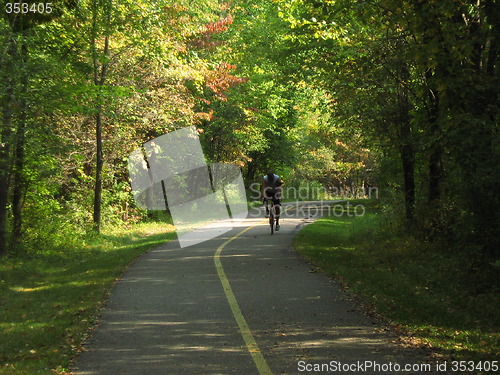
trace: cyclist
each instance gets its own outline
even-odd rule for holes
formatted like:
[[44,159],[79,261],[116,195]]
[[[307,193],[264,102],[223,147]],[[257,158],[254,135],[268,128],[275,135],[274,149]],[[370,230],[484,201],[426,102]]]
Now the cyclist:
[[272,172],[271,172],[263,176],[262,185],[262,192],[263,200],[265,205],[266,213],[266,217],[269,217],[269,200],[272,199],[275,205],[276,217],[276,231],[279,231],[280,227],[279,223],[281,203],[282,181],[281,183],[280,177]]

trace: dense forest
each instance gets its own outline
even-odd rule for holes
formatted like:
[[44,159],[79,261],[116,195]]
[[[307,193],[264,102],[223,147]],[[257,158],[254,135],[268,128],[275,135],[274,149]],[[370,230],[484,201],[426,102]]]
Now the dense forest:
[[195,125],[209,161],[239,164],[248,187],[271,168],[290,186],[313,186],[353,193],[376,187],[394,226],[464,254],[475,265],[488,272],[498,272],[500,241],[500,142],[499,129],[500,101],[500,2],[495,0],[224,0],[54,0],[50,3],[3,0],[0,23],[1,126],[0,159],[0,255],[16,256],[64,245],[108,225],[134,224],[149,215],[134,206],[127,169],[127,155],[145,142],[172,130]]

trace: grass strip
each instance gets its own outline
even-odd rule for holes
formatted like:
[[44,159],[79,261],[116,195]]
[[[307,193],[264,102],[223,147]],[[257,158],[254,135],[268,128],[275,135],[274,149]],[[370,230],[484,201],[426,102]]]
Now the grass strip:
[[81,345],[88,331],[95,323],[100,308],[113,284],[127,266],[141,254],[174,237],[175,233],[171,224],[145,223],[136,225],[131,229],[114,229],[83,242],[81,248],[46,252],[20,258],[2,258],[0,268],[0,374],[64,374],[68,369],[71,360],[81,349]]
[[[500,343],[498,335],[500,298],[497,288],[478,288],[478,271],[471,272],[471,260],[465,255],[436,243],[429,243],[404,233],[392,230],[387,226],[374,201],[357,200],[345,203],[330,215],[302,229],[295,239],[294,245],[298,252],[317,267],[337,280],[393,325],[401,334],[410,335],[414,341],[432,347],[436,353],[448,358],[479,361],[498,360]],[[366,208],[366,214],[356,216],[353,208],[360,204]],[[492,284],[499,280],[491,280]]]

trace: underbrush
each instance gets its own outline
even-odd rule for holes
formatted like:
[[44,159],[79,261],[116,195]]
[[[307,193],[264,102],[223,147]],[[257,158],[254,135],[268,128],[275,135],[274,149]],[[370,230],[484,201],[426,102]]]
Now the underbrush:
[[429,242],[389,225],[373,201],[350,201],[351,207],[357,204],[364,204],[367,210],[364,216],[347,215],[348,208],[344,207],[344,215],[332,215],[304,228],[295,239],[295,246],[299,252],[325,272],[331,275],[363,300],[369,307],[391,322],[394,328],[402,333],[409,334],[421,344],[430,346],[443,356],[470,360],[497,360],[499,352],[499,315],[500,299],[498,284],[498,271],[488,265],[481,269],[474,253],[459,252],[437,241]]

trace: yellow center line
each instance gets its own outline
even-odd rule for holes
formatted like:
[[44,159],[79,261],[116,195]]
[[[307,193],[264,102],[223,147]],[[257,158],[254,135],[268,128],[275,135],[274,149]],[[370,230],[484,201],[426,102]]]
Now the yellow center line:
[[248,325],[240,309],[237,301],[223,268],[220,259],[221,252],[225,246],[249,230],[258,225],[260,225],[260,223],[249,227],[243,230],[233,237],[226,241],[220,246],[219,246],[214,255],[214,260],[218,275],[223,287],[227,299],[242,336],[256,366],[260,375],[273,375],[256,342]]

